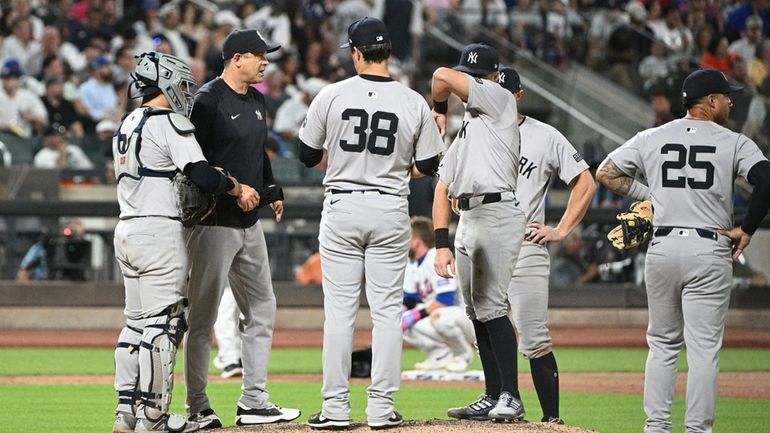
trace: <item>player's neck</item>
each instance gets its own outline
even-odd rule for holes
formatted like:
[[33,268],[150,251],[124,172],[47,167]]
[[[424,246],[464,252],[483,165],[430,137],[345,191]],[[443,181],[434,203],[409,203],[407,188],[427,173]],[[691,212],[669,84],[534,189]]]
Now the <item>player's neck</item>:
[[234,91],[239,94],[243,95],[247,93],[250,83],[245,82],[238,77],[237,73],[225,69],[222,74],[221,77],[226,84]]
[[371,63],[362,62],[357,65],[357,71],[358,75],[372,75],[377,76],[390,77],[387,67],[387,62]]
[[685,119],[691,120],[712,121],[711,117],[703,110],[698,107],[694,107],[687,111]]

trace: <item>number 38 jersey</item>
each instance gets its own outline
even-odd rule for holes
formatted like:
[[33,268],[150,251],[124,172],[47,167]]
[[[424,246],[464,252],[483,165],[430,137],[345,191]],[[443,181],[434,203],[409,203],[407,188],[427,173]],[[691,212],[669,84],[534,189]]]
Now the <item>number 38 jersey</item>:
[[404,196],[409,195],[410,166],[414,160],[427,160],[441,153],[444,147],[430,110],[422,96],[400,83],[385,77],[364,75],[350,78],[327,86],[314,98],[299,132],[299,139],[311,148],[324,149],[328,152],[328,165],[324,179],[325,189],[352,190],[376,189],[389,194]]
[[710,121],[687,119],[678,119],[659,127],[642,131],[608,156],[626,175],[633,176],[638,172],[647,179],[654,207],[653,225],[697,228],[720,229],[733,227],[733,209],[734,181],[738,176],[745,177],[755,164],[765,159],[758,147],[752,140]]

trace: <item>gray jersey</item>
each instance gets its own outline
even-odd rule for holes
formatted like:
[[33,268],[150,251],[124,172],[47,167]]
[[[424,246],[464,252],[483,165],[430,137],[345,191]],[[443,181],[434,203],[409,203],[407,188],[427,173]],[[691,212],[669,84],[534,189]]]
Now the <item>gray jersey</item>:
[[[147,117],[140,134],[133,134],[144,117],[145,108],[137,108],[125,118],[113,140],[113,152],[115,156],[115,166],[116,178],[120,177],[117,188],[121,219],[140,216],[162,216],[178,218],[177,197],[173,183],[168,178],[138,176],[139,165],[155,171],[170,172],[183,169],[187,164],[205,160],[200,147],[193,134],[180,135],[170,123],[168,115],[155,115]],[[138,156],[141,163],[138,162],[135,148],[140,145]]]
[[557,175],[568,185],[578,175],[589,168],[580,154],[563,135],[553,127],[530,117],[526,117],[519,127],[521,135],[521,153],[516,194],[522,209],[526,214],[528,223],[533,222],[544,223],[545,203],[545,197],[549,187],[552,176]]
[[316,149],[326,149],[328,153],[328,165],[323,183],[326,189],[351,190],[376,189],[387,193],[404,196],[409,195],[410,166],[413,160],[426,160],[440,154],[444,148],[438,129],[422,96],[398,82],[374,80],[356,76],[328,86],[321,91],[311,104],[305,121],[299,130],[299,137],[304,144]]
[[689,119],[678,119],[659,127],[642,131],[608,156],[626,175],[633,176],[638,172],[647,179],[654,207],[654,226],[666,226],[720,229],[733,227],[733,215],[734,179],[738,176],[745,177],[753,166],[765,158],[755,143],[744,135],[736,133],[713,122]]
[[468,75],[468,99],[462,125],[439,169],[439,175],[442,181],[447,184],[450,196],[455,197],[476,196],[488,193],[516,190],[517,171],[510,168],[519,165],[520,137],[517,122],[517,109],[516,102],[509,91],[500,86],[497,82],[472,77]]

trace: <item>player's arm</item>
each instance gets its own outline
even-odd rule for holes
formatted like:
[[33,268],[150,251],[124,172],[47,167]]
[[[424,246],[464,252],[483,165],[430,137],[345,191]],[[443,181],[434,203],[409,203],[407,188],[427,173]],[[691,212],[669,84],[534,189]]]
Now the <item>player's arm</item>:
[[183,171],[201,190],[207,193],[220,194],[226,192],[230,195],[236,197],[241,194],[241,186],[234,177],[226,175],[222,172],[211,166],[205,161],[198,161],[186,164]]
[[436,155],[424,160],[416,161],[411,167],[411,177],[417,178],[427,176],[435,176],[437,172],[440,162],[440,155]]
[[615,164],[609,156],[601,164],[597,172],[596,177],[599,182],[611,191],[619,195],[629,197],[639,201],[646,200],[650,198],[649,188],[625,173]]
[[559,223],[555,228],[539,223],[531,223],[527,226],[534,228],[528,236],[527,240],[543,245],[547,242],[556,242],[560,241],[570,233],[582,220],[586,213],[596,189],[595,182],[593,177],[588,170],[584,170],[570,182],[571,190],[566,209]]
[[459,97],[464,101],[467,101],[469,92],[468,85],[468,76],[461,72],[449,68],[441,67],[436,70],[433,75],[431,89],[433,104],[432,116],[439,130],[440,135],[443,139],[446,133],[447,127],[448,97],[453,93]]
[[327,168],[328,156],[327,152],[323,149],[317,149],[309,146],[300,139],[300,152],[299,159],[307,168],[316,168],[324,170]]
[[450,203],[447,199],[448,187],[443,181],[439,180],[434,192],[433,211],[433,222],[436,241],[435,240],[436,254],[434,264],[434,269],[437,274],[444,278],[452,278],[455,274],[455,267],[454,258],[450,247],[448,229],[451,218],[451,207]]
[[731,238],[733,245],[733,258],[735,261],[749,244],[752,236],[770,209],[770,161],[764,160],[755,164],[749,171],[747,179],[754,188],[749,199],[747,213],[741,226],[728,230],[720,230],[720,233]]

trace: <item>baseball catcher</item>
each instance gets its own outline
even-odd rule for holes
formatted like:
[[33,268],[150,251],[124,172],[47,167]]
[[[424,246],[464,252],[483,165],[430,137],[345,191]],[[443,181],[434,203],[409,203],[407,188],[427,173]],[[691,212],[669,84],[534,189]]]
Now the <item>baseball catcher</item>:
[[633,202],[628,210],[617,215],[620,224],[610,231],[607,236],[614,247],[620,250],[627,250],[636,248],[645,243],[649,240],[652,234],[652,228],[653,208],[651,200]]

